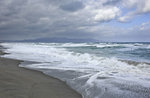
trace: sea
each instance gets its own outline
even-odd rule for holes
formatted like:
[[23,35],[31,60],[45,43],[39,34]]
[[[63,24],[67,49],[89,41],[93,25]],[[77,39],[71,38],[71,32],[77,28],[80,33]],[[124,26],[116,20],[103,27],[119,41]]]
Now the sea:
[[18,43],[1,43],[2,46],[6,48],[3,50],[9,54],[3,55],[3,57],[7,58],[11,58],[25,61],[20,64],[19,67],[23,67],[40,71],[47,75],[57,78],[63,81],[72,88],[81,94],[83,98],[150,98],[150,43],[146,42],[114,42],[92,43],[22,43],[16,42]]

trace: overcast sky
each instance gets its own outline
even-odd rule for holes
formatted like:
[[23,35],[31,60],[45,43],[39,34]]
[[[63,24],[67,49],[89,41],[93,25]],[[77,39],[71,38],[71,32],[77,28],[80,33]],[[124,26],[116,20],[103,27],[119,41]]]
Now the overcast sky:
[[0,40],[23,40],[43,38],[59,38],[80,39],[94,39],[102,41],[150,41],[150,0],[0,0]]

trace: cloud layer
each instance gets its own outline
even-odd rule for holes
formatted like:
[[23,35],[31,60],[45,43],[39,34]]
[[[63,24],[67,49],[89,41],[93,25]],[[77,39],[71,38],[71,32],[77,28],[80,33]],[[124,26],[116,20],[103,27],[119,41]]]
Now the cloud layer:
[[[58,38],[89,39],[94,39],[106,41],[114,41],[117,37],[118,41],[123,41],[121,39],[123,36],[125,42],[129,36],[134,39],[137,35],[135,42],[140,35],[145,37],[146,35],[150,37],[150,31],[148,31],[150,27],[145,27],[149,21],[143,22],[139,25],[134,25],[130,28],[123,27],[129,22],[140,15],[144,15],[150,12],[150,0],[140,0],[142,1],[136,0],[0,0],[0,40],[22,40],[42,38],[48,37],[51,38],[58,37]],[[123,25],[122,26],[114,25],[115,23]],[[144,24],[146,25],[141,25]]]

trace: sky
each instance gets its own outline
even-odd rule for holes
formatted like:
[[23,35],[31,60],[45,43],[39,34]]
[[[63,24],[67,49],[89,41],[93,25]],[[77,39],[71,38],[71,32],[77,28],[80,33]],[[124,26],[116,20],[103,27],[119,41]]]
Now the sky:
[[150,42],[150,0],[0,0],[0,40],[12,40],[10,41],[18,40],[26,40],[50,38],[54,38],[83,39],[92,39],[100,41],[104,41],[139,42]]

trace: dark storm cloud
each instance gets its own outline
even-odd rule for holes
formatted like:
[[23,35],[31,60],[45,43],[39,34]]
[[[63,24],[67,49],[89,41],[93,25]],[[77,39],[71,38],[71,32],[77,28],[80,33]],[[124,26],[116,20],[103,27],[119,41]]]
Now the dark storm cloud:
[[[82,33],[81,35],[85,34],[83,32],[78,30],[78,27],[87,23],[86,20],[82,20],[82,18],[77,17],[68,13],[62,11],[62,9],[58,8],[63,4],[63,5],[68,4],[68,1],[67,0],[61,0],[61,2],[58,3],[59,0],[56,0],[54,3],[54,0],[48,0],[50,1],[44,0],[46,1],[40,0],[35,0],[31,1],[27,0],[20,0],[22,1],[16,0],[10,0],[9,2],[4,0],[0,3],[1,7],[0,16],[0,31],[1,37],[0,35],[0,40],[9,40],[7,39],[16,40],[20,40],[44,37],[58,37],[62,36],[71,37],[72,34],[74,37],[78,37],[79,36],[78,32]],[[69,0],[69,5],[70,3],[72,7],[73,6],[70,11],[80,10],[83,5],[81,2],[73,1]],[[85,36],[87,36],[89,35],[86,33],[87,35],[83,35]],[[74,35],[75,31],[77,31],[76,34],[75,33]],[[62,3],[61,3],[62,1],[64,2]]]
[[75,2],[68,3],[60,6],[60,8],[66,11],[70,11],[73,12],[81,9],[85,7],[84,6],[83,3],[78,1],[73,1]]

